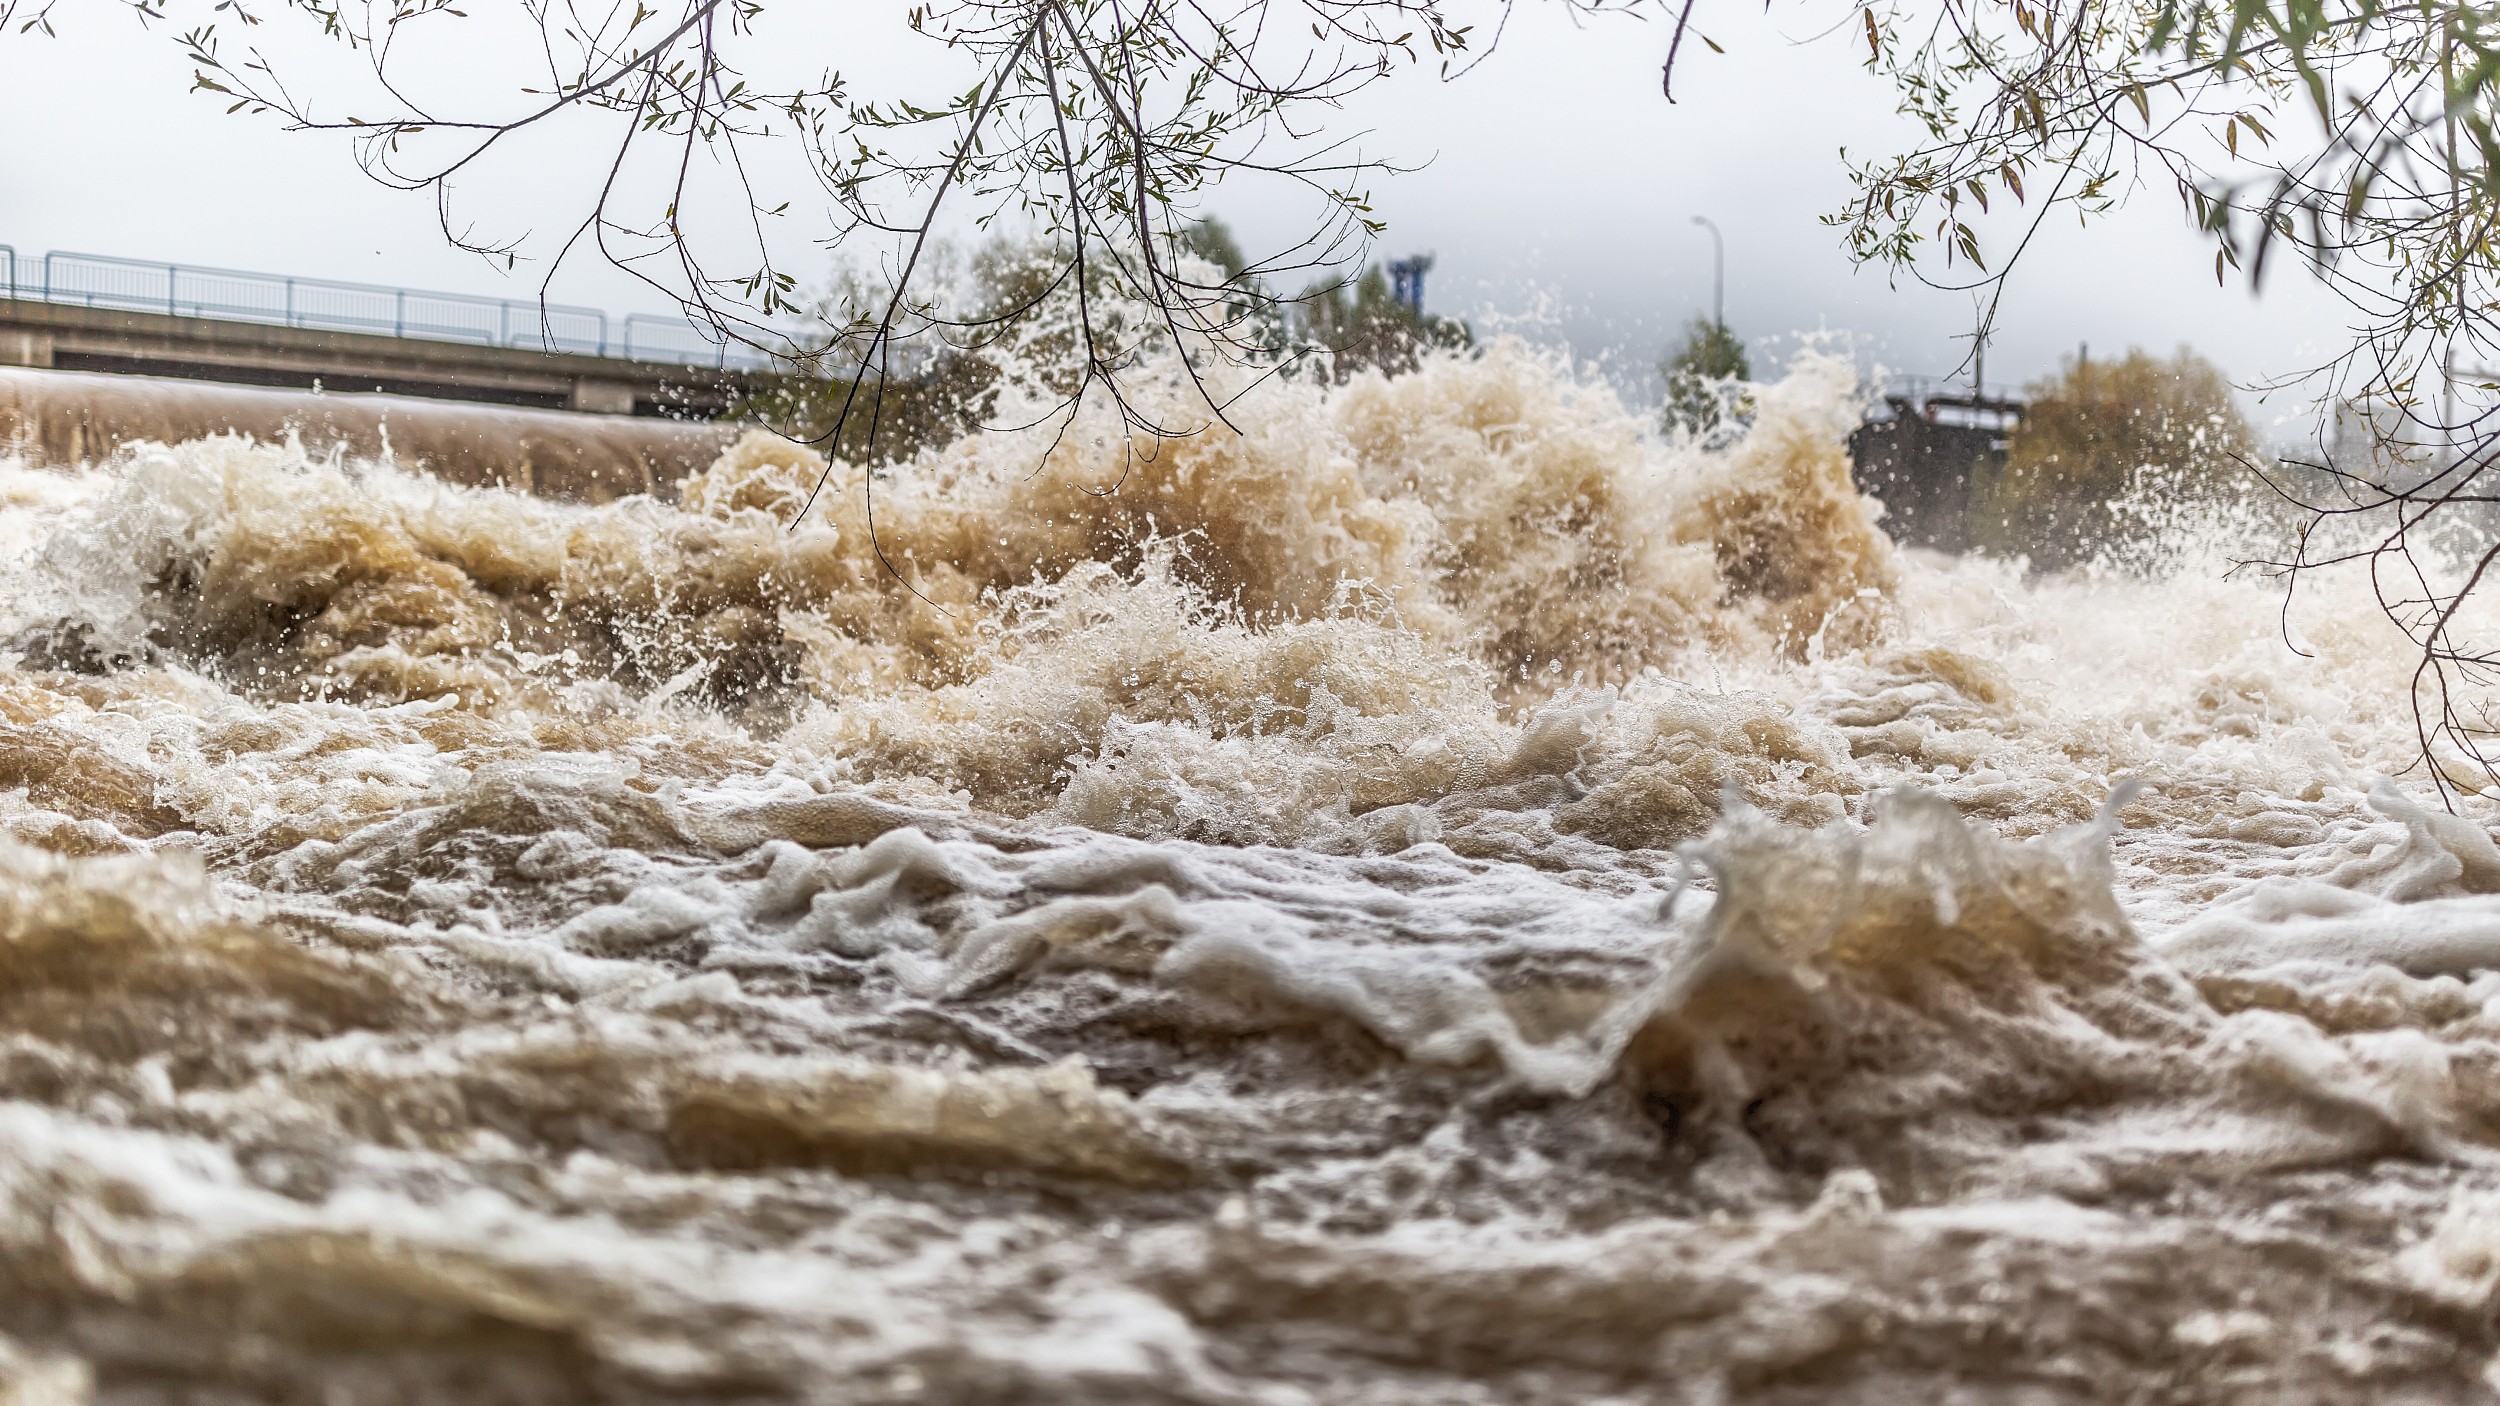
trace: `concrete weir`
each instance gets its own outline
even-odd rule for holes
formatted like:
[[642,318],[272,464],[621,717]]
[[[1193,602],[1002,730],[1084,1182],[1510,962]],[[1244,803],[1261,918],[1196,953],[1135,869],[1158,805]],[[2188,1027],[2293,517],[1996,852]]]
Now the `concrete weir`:
[[307,449],[374,458],[388,452],[399,462],[463,485],[503,485],[559,500],[597,503],[636,493],[669,494],[680,479],[708,465],[743,426],[433,400],[391,395],[304,392],[141,376],[0,368],[0,443],[54,465],[100,461],[123,444],[141,441],[171,443],[230,431],[273,442],[298,434]]

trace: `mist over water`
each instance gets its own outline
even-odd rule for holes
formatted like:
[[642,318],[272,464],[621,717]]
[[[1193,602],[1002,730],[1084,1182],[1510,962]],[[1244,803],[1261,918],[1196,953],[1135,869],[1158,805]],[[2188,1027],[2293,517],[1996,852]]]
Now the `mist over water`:
[[0,1400],[1631,1403],[2489,1400],[2500,1313],[2500,861],[2487,800],[2444,811],[2414,761],[2413,657],[2358,575],[2313,577],[2295,598],[2225,570],[2269,529],[2255,516],[2148,505],[2125,565],[2053,578],[1892,547],[1839,447],[1856,414],[1848,366],[1802,356],[1724,453],[1647,438],[1609,394],[1507,344],[1386,381],[1250,383],[1207,433],[1155,445],[1100,419],[972,438],[865,478],[814,456],[757,434],[664,495],[570,505],[232,437],[124,448],[100,466],[0,463]]

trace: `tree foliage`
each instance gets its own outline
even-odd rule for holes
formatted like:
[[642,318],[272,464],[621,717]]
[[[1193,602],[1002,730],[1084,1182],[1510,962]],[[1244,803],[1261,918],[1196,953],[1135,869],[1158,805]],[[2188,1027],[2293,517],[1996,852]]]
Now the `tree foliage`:
[[1976,480],[1969,513],[1976,545],[2003,555],[2027,555],[2037,564],[2053,568],[2077,564],[2125,532],[2124,503],[2148,492],[2172,498],[2226,495],[2245,485],[2244,467],[2258,451],[2257,436],[2239,412],[2228,379],[2210,363],[2184,346],[2166,360],[2133,348],[2117,361],[2068,358],[2058,373],[2028,386],[2025,417],[2009,436],[2005,461]]
[[[852,464],[888,464],[961,437],[979,424],[994,400],[1002,375],[998,355],[1006,343],[1031,330],[1056,260],[1048,250],[997,238],[966,259],[951,244],[934,249],[921,300],[956,312],[943,326],[887,343],[875,368],[841,355],[856,346],[829,335],[871,314],[882,292],[872,271],[844,263],[800,319],[800,339],[828,349],[781,374],[767,377],[728,407],[729,418],[760,421]],[[877,414],[871,417],[845,413],[858,403],[861,383],[873,380]]]
[[1363,369],[1375,369],[1394,374],[1412,369],[1421,355],[1429,349],[1463,350],[1473,345],[1473,331],[1465,322],[1420,312],[1397,300],[1382,266],[1375,261],[1357,279],[1318,283],[1306,288],[1286,309],[1288,332],[1303,346],[1327,352],[1327,371],[1340,380]]
[[[842,417],[868,367],[824,357],[765,382],[731,406],[730,414],[771,424],[854,464],[886,464],[950,442],[990,421],[1003,386],[1014,376],[1028,390],[1061,397],[1071,394],[1082,327],[1069,313],[1067,287],[1053,284],[1066,252],[1047,242],[996,237],[966,257],[951,244],[936,249],[922,297],[949,310],[936,333],[900,340],[887,350],[874,436],[868,419]],[[1294,299],[1280,298],[1256,275],[1228,226],[1208,216],[1185,225],[1175,254],[1205,261],[1233,301],[1234,348],[1257,346],[1279,374],[1343,379],[1363,369],[1406,371],[1429,349],[1463,350],[1473,345],[1472,329],[1458,320],[1417,313],[1394,297],[1381,267],[1374,263],[1358,280],[1315,283]],[[804,316],[818,328],[836,328],[856,319],[880,292],[873,272],[846,264]],[[1103,298],[1094,319],[1114,328],[1137,304],[1115,267],[1094,272],[1101,289],[1131,294],[1126,310]]]
[[1659,371],[1667,386],[1661,426],[1668,432],[1706,436],[1742,418],[1740,383],[1750,380],[1751,370],[1744,343],[1722,322],[1696,317],[1687,329],[1683,343],[1659,362]]

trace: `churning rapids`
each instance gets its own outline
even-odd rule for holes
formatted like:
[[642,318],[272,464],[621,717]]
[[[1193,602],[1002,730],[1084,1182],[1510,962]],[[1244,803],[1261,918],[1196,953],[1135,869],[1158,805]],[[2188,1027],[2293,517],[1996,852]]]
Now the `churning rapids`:
[[2130,568],[2052,580],[1894,549],[1849,478],[1847,368],[1802,358],[1724,452],[1655,444],[1604,394],[1503,347],[1394,379],[1249,388],[1223,428],[1153,448],[1102,425],[974,437],[863,485],[852,470],[790,531],[820,462],[758,434],[662,497],[570,506],[232,438],[126,449],[99,466],[0,465],[0,1401],[222,1403],[900,1402],[1487,1403],[2466,1401],[2500,1397],[2500,856],[2490,801],[2448,814],[2413,761],[2411,658],[2357,578],[2315,577],[2284,616],[2275,586],[2224,578],[2223,521],[2165,524]]

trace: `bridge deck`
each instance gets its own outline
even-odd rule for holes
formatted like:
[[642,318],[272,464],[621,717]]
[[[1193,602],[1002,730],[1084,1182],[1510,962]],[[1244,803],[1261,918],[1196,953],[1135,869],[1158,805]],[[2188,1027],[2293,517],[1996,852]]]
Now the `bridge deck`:
[[531,407],[680,418],[710,418],[761,377],[755,372],[643,360],[297,327],[20,299],[0,299],[0,366],[127,373],[252,385],[392,394]]

